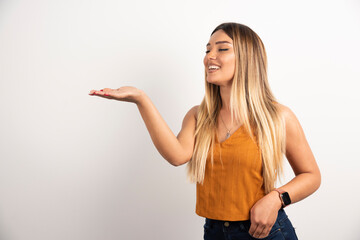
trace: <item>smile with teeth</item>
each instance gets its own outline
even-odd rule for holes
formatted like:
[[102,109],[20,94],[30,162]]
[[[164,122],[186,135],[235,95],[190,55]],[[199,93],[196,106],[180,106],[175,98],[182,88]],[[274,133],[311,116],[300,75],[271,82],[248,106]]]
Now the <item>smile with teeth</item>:
[[211,65],[208,67],[209,71],[210,72],[214,72],[218,70],[219,69],[221,68],[219,66]]

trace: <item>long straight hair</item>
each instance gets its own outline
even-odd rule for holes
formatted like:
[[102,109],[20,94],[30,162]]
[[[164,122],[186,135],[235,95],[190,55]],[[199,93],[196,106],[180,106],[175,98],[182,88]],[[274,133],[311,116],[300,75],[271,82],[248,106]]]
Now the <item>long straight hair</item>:
[[[253,141],[256,143],[260,150],[263,167],[262,174],[264,181],[264,188],[266,194],[274,189],[274,185],[278,177],[283,175],[283,156],[285,152],[286,135],[285,122],[275,98],[268,84],[267,69],[267,58],[264,45],[260,38],[252,29],[242,24],[231,22],[221,24],[214,29],[211,35],[221,29],[233,40],[233,44],[235,55],[235,71],[232,83],[230,99],[230,104],[231,120],[238,119],[242,119],[245,129]],[[193,183],[196,182],[203,184],[205,173],[206,160],[211,146],[211,162],[213,163],[213,155],[217,122],[218,117],[222,104],[219,86],[206,81],[207,77],[207,72],[205,66],[205,95],[199,107],[198,111],[195,135],[195,144],[192,157],[187,165],[187,172],[188,180]]]

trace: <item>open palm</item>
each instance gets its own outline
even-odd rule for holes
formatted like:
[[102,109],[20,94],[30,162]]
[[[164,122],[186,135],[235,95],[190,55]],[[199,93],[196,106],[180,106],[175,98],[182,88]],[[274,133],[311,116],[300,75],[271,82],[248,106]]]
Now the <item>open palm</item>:
[[94,95],[110,99],[114,99],[117,100],[130,102],[137,103],[137,101],[141,95],[142,94],[142,90],[136,88],[131,86],[124,86],[116,89],[106,88],[99,90],[91,90],[89,94],[90,95]]

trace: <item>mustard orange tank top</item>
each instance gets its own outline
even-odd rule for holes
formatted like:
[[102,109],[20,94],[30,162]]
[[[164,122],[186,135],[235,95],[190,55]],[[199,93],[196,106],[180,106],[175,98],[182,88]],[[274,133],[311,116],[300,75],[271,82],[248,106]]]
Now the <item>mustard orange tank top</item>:
[[[249,214],[251,207],[260,199],[266,195],[263,183],[261,152],[257,145],[246,132],[243,124],[227,139],[221,143],[216,139],[214,149],[214,164],[212,167],[210,149],[207,157],[204,181],[203,185],[197,183],[196,190],[196,214],[203,217],[220,220],[235,221],[250,220]],[[220,161],[220,149],[221,151],[221,157],[222,161]]]

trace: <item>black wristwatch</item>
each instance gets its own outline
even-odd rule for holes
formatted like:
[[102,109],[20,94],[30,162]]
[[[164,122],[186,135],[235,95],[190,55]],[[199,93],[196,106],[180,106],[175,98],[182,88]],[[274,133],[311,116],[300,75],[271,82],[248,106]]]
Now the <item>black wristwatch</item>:
[[279,193],[279,196],[282,203],[282,208],[284,208],[288,205],[291,204],[291,200],[289,195],[288,192],[283,191],[285,190],[279,189],[273,189]]

